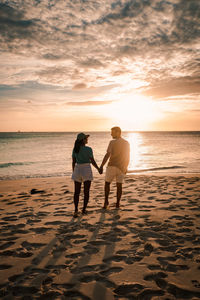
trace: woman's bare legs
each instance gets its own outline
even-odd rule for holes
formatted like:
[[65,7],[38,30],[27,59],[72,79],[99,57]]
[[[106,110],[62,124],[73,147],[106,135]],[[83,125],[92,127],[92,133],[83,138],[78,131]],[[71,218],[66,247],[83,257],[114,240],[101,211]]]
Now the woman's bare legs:
[[89,195],[90,191],[91,181],[85,181],[84,184],[84,203],[82,212],[85,213],[86,211],[87,206],[89,199]]
[[81,182],[74,181],[74,199],[75,213],[78,213],[78,209],[79,199],[81,188]]

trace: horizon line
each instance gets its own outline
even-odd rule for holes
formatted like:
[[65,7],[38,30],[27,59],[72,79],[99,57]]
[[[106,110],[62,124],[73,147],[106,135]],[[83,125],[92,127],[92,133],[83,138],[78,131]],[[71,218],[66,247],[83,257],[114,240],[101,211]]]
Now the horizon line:
[[[20,131],[22,130],[14,131],[0,131],[0,133],[69,133],[86,132],[110,132],[111,128],[110,130],[82,130],[76,131],[78,130],[72,131]],[[122,130],[122,132],[155,132],[200,132],[200,130]]]

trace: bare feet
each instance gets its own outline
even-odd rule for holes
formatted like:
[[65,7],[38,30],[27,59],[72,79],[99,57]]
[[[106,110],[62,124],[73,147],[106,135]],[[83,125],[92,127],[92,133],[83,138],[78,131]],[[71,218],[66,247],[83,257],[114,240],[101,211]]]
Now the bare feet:
[[119,209],[120,208],[120,204],[118,203],[116,203],[116,208]]
[[104,203],[103,209],[107,209],[109,207],[109,203]]
[[76,218],[78,217],[78,211],[75,211],[73,217]]

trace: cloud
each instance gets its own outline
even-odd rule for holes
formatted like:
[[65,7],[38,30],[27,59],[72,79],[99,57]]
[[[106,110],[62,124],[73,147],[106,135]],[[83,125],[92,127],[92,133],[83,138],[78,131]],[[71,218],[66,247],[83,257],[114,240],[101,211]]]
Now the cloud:
[[[0,40],[5,50],[7,45],[7,50],[12,50],[13,43],[12,45],[12,43],[14,40],[19,43],[23,41],[31,40],[34,36],[34,32],[38,30],[37,24],[37,20],[35,19],[26,19],[22,10],[19,10],[8,5],[1,3],[0,6],[0,25],[1,29]],[[16,47],[17,47],[17,43],[16,43]]]
[[80,83],[76,84],[72,89],[74,90],[85,89],[87,88],[87,85],[84,83]]
[[56,98],[58,102],[62,102],[66,98],[65,93],[66,95],[67,91],[56,86],[54,86],[46,84],[39,84],[35,82],[30,81],[22,84],[14,85],[0,85],[0,107],[4,102],[9,101],[14,101],[12,105],[15,105],[15,101],[20,101],[24,103],[23,101],[31,101],[35,103],[48,103],[55,102]]
[[1,3],[0,6],[0,13],[1,19],[0,17],[1,30],[7,31],[6,32],[7,34],[12,35],[11,32],[14,31],[14,33],[18,33],[18,37],[19,36],[23,38],[25,33],[24,29],[26,30],[32,26],[33,26],[34,22],[32,20],[28,20],[24,19],[24,16],[22,12],[15,9],[5,4]]
[[173,36],[174,41],[177,41],[182,44],[183,43],[190,43],[199,38],[200,33],[199,20],[200,16],[199,1],[195,0],[188,1],[182,0],[180,0],[174,7],[174,29],[172,33],[172,38]]
[[98,106],[103,105],[110,104],[114,101],[85,101],[81,102],[79,101],[75,101],[73,102],[66,102],[67,105],[78,106]]
[[155,98],[167,98],[177,96],[191,95],[195,94],[196,95],[200,95],[200,76],[198,77],[194,77],[186,76],[188,77],[184,77],[174,78],[167,81],[163,81],[155,83],[155,82],[151,85],[145,90],[144,89],[143,94],[147,96],[151,96]]
[[46,54],[42,55],[42,59],[43,58],[47,60],[53,61],[56,60],[54,61],[64,59],[64,56],[53,54],[55,53],[47,53],[49,52],[45,53]]
[[85,59],[87,60],[83,60],[79,62],[78,61],[78,65],[86,68],[95,68],[93,69],[97,68],[104,67],[105,64],[104,64],[100,61],[98,59],[90,58]]
[[[64,101],[68,99],[85,101],[90,99],[95,100],[98,95],[104,93],[105,99],[109,99],[113,87],[117,86],[119,92],[121,85],[125,89],[129,90],[132,82],[140,80],[146,82],[148,86],[141,89],[145,95],[164,99],[181,95],[199,95],[199,67],[198,38],[200,33],[199,24],[199,0],[186,0],[122,0],[114,1],[94,0],[82,1],[63,0],[52,2],[47,0],[39,1],[24,1],[20,4],[16,1],[7,0],[0,4],[0,23],[1,61],[0,65],[3,75],[0,75],[1,82],[10,87],[14,88],[17,95],[24,95],[28,91],[34,93],[49,93],[50,98]],[[11,90],[5,88],[3,92],[5,99],[11,96]],[[27,87],[31,82],[37,82],[38,86]]]

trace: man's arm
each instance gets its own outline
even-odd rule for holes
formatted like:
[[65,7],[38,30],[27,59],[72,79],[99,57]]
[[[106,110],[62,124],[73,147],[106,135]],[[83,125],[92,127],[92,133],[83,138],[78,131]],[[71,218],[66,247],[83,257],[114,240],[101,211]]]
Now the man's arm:
[[108,146],[107,151],[102,161],[100,168],[100,174],[104,173],[103,172],[103,166],[105,165],[109,158],[111,154],[112,148],[112,142],[110,142]]
[[110,156],[110,152],[107,152],[105,155],[101,164],[100,169],[103,169],[103,167],[106,163]]

